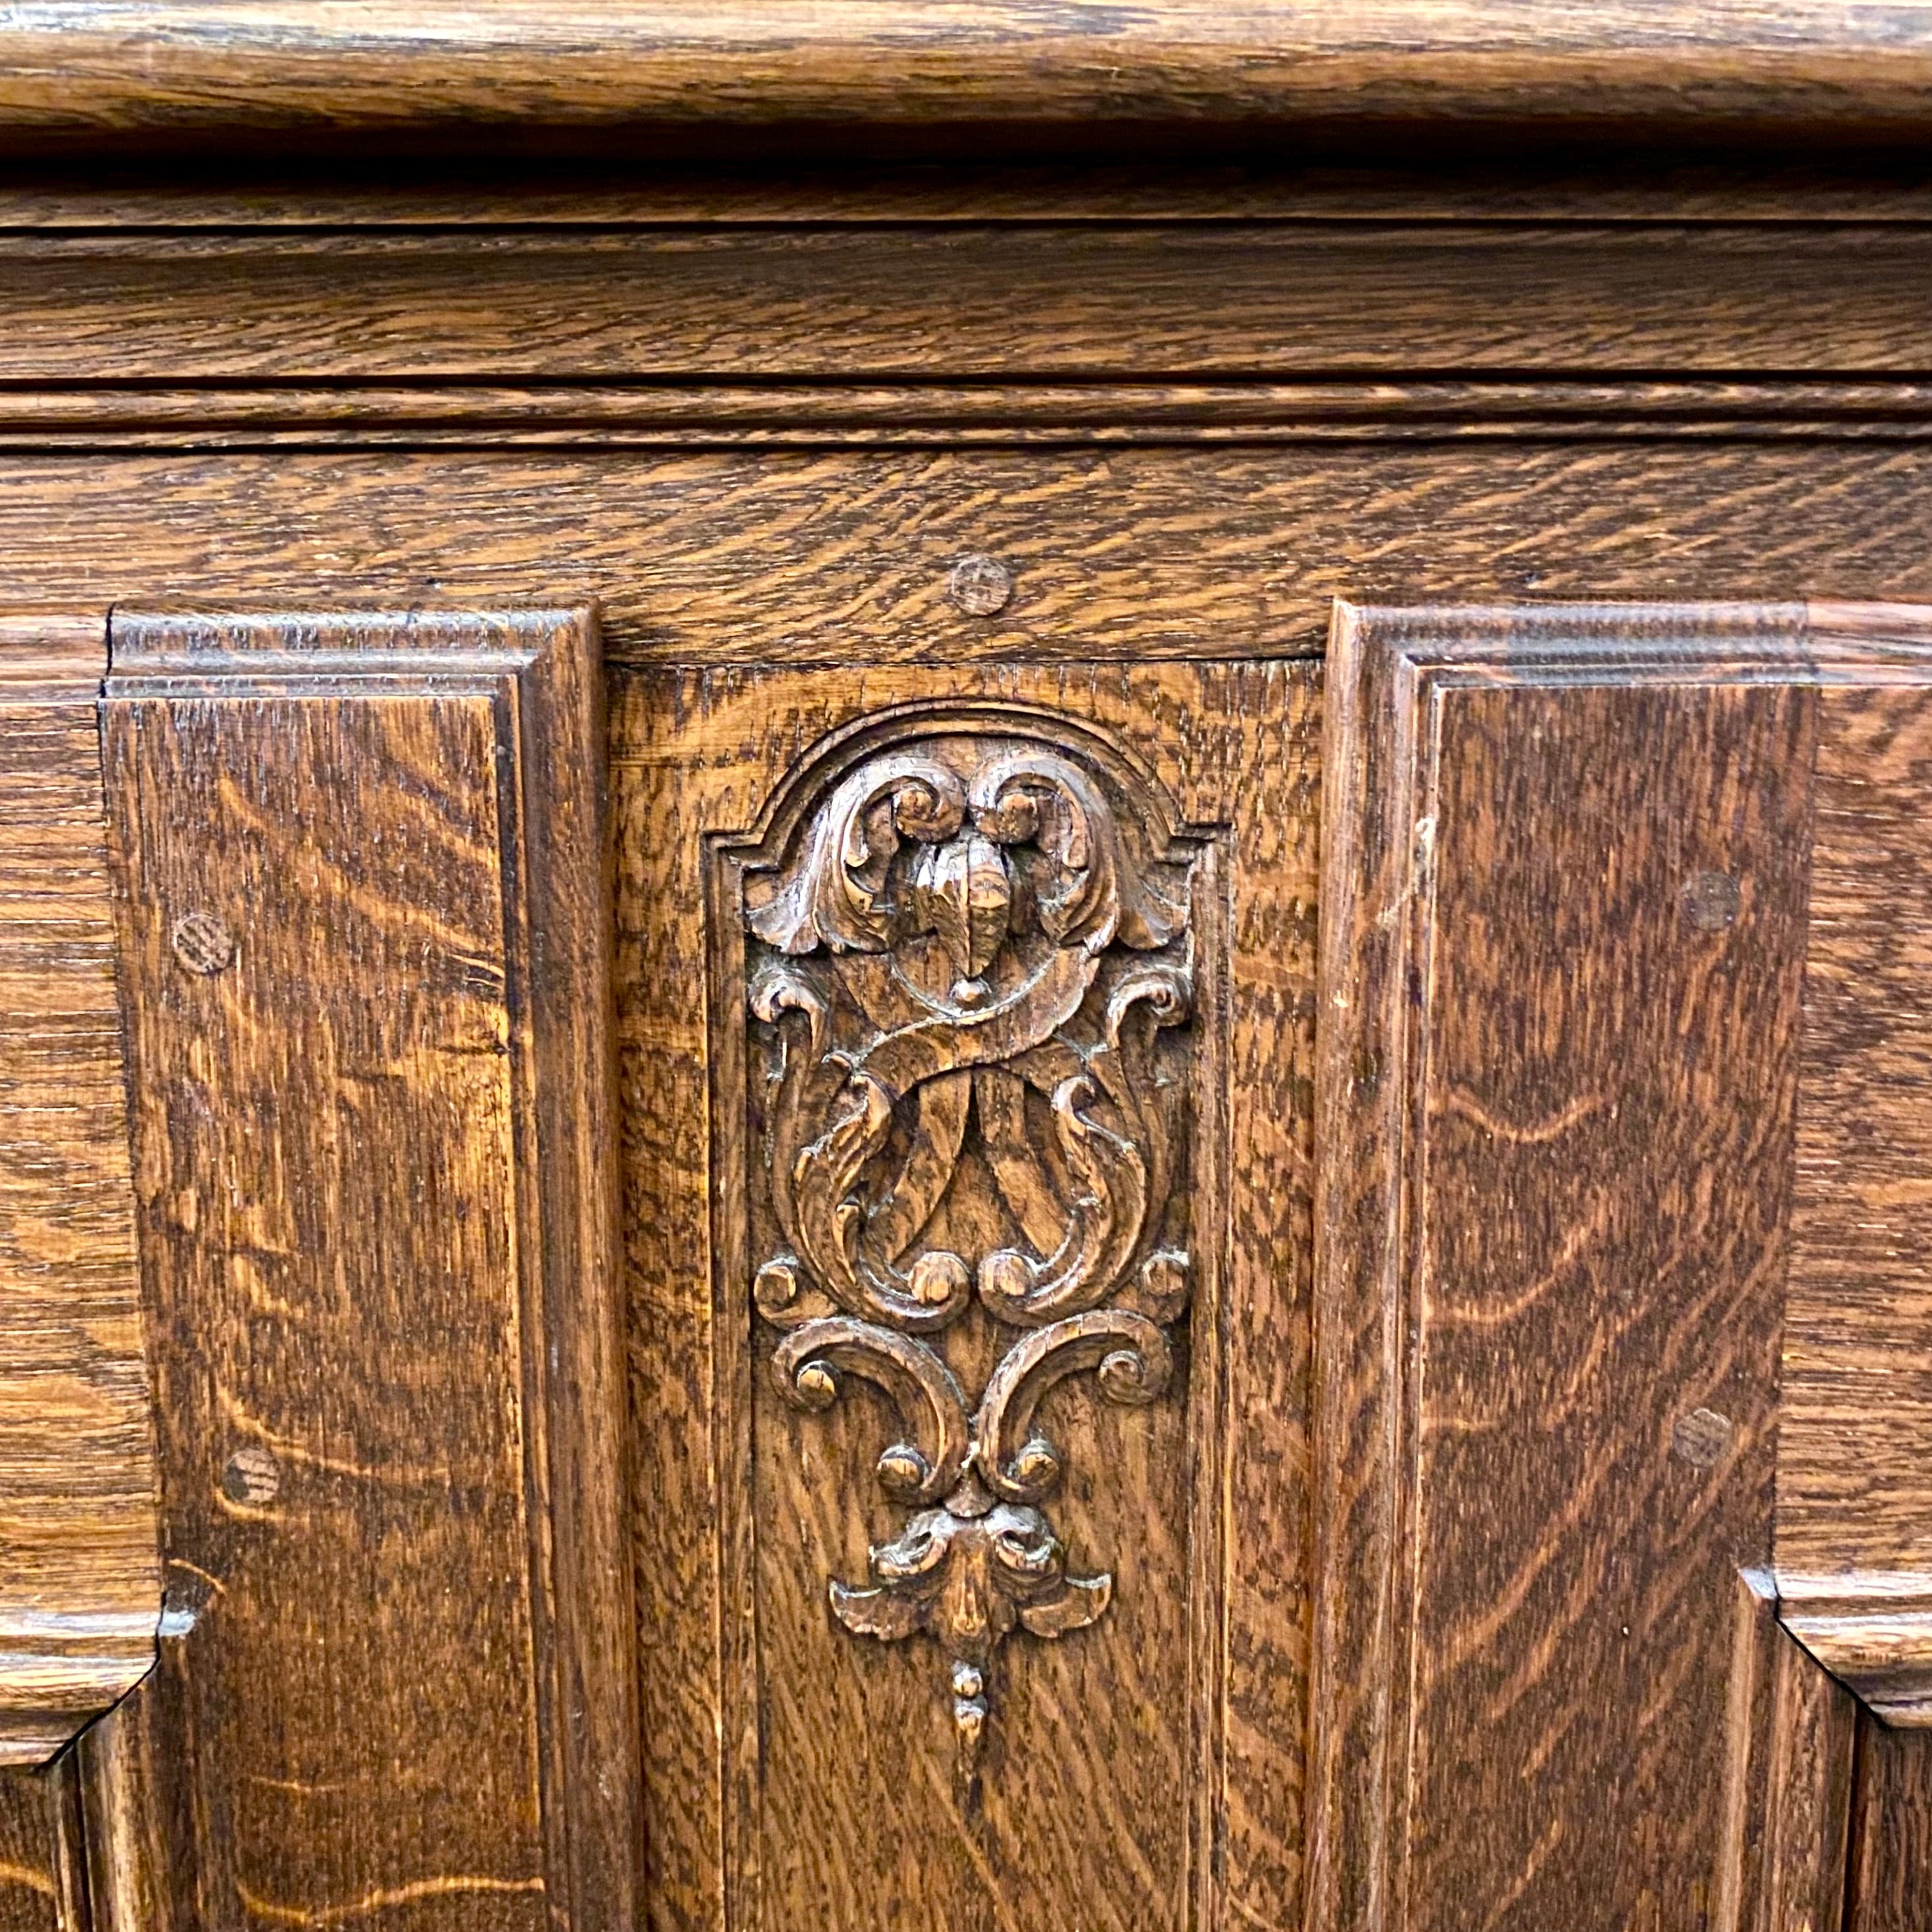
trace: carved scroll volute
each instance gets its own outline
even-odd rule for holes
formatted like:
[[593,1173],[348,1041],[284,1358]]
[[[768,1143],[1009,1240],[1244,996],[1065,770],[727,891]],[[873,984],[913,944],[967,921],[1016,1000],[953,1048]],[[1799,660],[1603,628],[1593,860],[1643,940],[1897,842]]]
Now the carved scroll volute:
[[[1052,1640],[1096,1622],[1110,1605],[1112,1578],[1077,1575],[1042,1508],[1064,1473],[1066,1454],[1035,1422],[1055,1385],[1090,1373],[1105,1399],[1132,1406],[1159,1400],[1174,1375],[1170,1330],[1188,1303],[1190,1257],[1174,1237],[1185,1172],[1192,962],[1188,909],[1192,850],[1174,844],[1145,788],[1024,734],[1018,724],[926,729],[850,766],[746,868],[747,1018],[766,1072],[753,1111],[762,1125],[754,1173],[774,1244],[758,1258],[751,1292],[758,1314],[781,1334],[770,1358],[776,1386],[800,1409],[826,1408],[853,1375],[882,1390],[901,1418],[874,1470],[885,1497],[915,1511],[872,1552],[866,1585],[828,1580],[831,1611],[847,1630],[890,1642],[928,1634],[944,1648],[962,1778],[976,1779],[994,1651],[1016,1630]],[[947,1332],[976,1300],[1010,1342],[975,1398],[947,1360]],[[950,1213],[969,1148],[985,1199],[965,1215]],[[941,1231],[1001,1223],[1007,1235],[962,1253]]]

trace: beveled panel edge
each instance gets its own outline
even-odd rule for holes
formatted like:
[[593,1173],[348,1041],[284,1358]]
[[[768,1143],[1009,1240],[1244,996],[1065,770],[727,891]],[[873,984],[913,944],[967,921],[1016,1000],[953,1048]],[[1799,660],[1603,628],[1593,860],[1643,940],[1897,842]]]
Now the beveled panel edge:
[[1785,1628],[1814,1659],[1851,1691],[1880,1722],[1900,1729],[1932,1729],[1932,1577],[1922,1573],[1853,1572],[1831,1577],[1784,1572],[1777,1575],[1779,1614]]

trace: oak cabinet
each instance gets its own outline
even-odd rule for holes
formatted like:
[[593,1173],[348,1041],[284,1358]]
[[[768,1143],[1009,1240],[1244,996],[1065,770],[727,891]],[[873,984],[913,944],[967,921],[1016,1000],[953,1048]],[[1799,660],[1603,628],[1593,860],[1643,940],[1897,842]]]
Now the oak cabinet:
[[1932,1018],[1930,195],[1894,137],[1923,132],[1924,35],[1799,6],[1716,30],[1683,8],[1552,27],[1538,10],[1151,8],[697,8],[685,24],[424,19],[268,6],[247,32],[194,7],[0,32],[0,1928],[55,1932],[1920,1932],[1932,1919]]

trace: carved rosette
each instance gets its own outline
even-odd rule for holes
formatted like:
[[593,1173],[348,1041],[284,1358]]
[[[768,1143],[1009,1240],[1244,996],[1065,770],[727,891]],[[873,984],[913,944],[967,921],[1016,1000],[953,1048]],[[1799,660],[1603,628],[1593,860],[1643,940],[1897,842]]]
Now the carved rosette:
[[[831,1611],[848,1630],[890,1642],[927,1634],[944,1650],[963,1777],[976,1777],[994,1652],[1016,1628],[1052,1640],[1096,1622],[1109,1606],[1112,1576],[1076,1575],[1045,1510],[1066,1462],[1039,1416],[1055,1384],[1090,1372],[1104,1398],[1136,1406],[1160,1398],[1174,1373],[1171,1330],[1189,1298],[1189,1260],[1179,1235],[1192,977],[1187,854],[1175,855],[1150,800],[1085,760],[1000,729],[938,730],[871,756],[832,784],[767,866],[748,871],[748,1021],[764,1052],[753,1105],[769,1246],[752,1286],[758,1316],[778,1331],[770,1368],[785,1399],[802,1410],[826,1408],[852,1376],[882,1390],[901,1419],[874,1471],[885,1496],[909,1512],[891,1539],[872,1546],[866,1582],[830,1582]],[[962,1380],[966,1360],[982,1364],[976,1394]]]

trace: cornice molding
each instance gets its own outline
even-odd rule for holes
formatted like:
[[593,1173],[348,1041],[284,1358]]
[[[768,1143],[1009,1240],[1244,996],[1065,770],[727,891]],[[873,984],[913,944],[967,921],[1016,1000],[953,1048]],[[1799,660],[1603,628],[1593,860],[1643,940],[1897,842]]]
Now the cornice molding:
[[1060,129],[1060,146],[1106,146],[1110,129],[1276,130],[1347,144],[1351,132],[1408,126],[1424,136],[1487,128],[1572,136],[1667,130],[1686,139],[1906,140],[1932,126],[1932,9],[1831,0],[1606,0],[1604,4],[1510,4],[1510,0],[1357,0],[1357,4],[1085,0],[694,0],[644,9],[604,0],[501,0],[487,8],[338,0],[159,4],[134,0],[0,8],[0,138],[15,146],[214,141],[286,132],[410,137],[451,146],[514,130],[583,136],[657,130],[658,150],[702,145],[702,130],[816,127],[820,149],[864,146],[866,131],[1005,128],[1033,139]]

